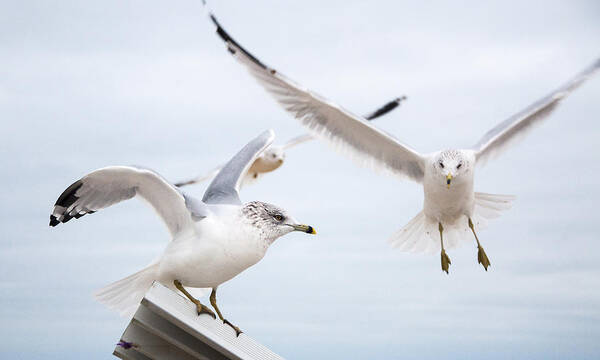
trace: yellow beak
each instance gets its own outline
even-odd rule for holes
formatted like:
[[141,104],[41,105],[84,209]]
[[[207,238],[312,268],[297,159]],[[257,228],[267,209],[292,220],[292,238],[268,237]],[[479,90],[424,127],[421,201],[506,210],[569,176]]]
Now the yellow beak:
[[289,225],[291,226],[295,229],[293,230],[304,232],[306,233],[315,235],[316,233],[315,229],[311,226],[301,224],[303,225]]
[[449,190],[451,182],[452,178],[452,175],[449,173],[448,172],[446,179],[447,187]]

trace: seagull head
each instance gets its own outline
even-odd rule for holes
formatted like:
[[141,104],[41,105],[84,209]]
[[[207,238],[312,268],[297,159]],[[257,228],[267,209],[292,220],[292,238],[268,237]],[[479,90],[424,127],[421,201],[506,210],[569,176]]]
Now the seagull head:
[[457,150],[446,150],[441,152],[435,157],[432,165],[437,176],[449,190],[451,186],[461,182],[466,179],[465,174],[470,172],[471,168],[471,162],[469,157],[464,152]]
[[279,146],[271,146],[264,151],[261,157],[263,161],[274,166],[280,166],[284,162],[285,158],[285,153],[283,147]]
[[254,201],[244,205],[242,209],[243,216],[248,219],[249,223],[259,231],[262,237],[268,240],[273,241],[278,238],[293,231],[298,231],[310,234],[316,234],[315,229],[311,226],[299,223],[283,209],[274,205],[258,201]]

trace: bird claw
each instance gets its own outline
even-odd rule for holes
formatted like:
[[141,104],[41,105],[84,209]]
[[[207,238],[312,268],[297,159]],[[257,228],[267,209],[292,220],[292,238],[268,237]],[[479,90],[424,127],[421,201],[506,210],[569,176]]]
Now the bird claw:
[[478,246],[478,263],[482,264],[482,265],[487,272],[487,268],[491,265],[489,260],[484,250],[481,246]]
[[199,303],[197,305],[196,303],[198,317],[200,314],[204,313],[209,315],[215,319],[216,321],[216,316],[214,312],[207,307]]
[[223,323],[228,325],[233,328],[233,329],[236,333],[236,337],[239,337],[240,334],[243,333],[238,327],[234,325],[226,319],[223,319]]
[[446,272],[448,275],[449,271],[449,266],[451,263],[450,259],[446,253],[445,250],[442,250],[441,253],[441,264],[442,270]]

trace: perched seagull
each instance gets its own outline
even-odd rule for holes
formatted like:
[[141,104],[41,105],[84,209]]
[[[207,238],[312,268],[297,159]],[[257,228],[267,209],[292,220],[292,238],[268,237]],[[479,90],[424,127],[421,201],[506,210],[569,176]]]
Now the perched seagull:
[[265,202],[255,201],[242,204],[238,194],[240,183],[244,175],[260,153],[271,144],[275,134],[270,130],[263,133],[249,143],[226,164],[208,187],[201,201],[183,194],[179,189],[151,170],[129,166],[113,166],[100,169],[88,174],[68,187],[59,197],[50,216],[50,227],[94,212],[138,195],[151,205],[168,228],[172,239],[159,259],[140,271],[99,290],[95,296],[101,302],[125,315],[129,315],[134,311],[153,281],[158,281],[174,290],[178,289],[197,306],[198,315],[205,313],[215,318],[215,314],[191,295],[184,287],[201,288],[212,288],[210,302],[221,320],[231,326],[239,337],[241,331],[223,317],[216,303],[216,292],[219,285],[231,279],[263,258],[269,246],[278,238],[295,230],[315,235],[313,227],[300,224],[283,209]]
[[[257,180],[262,174],[276,170],[282,165],[285,159],[285,151],[294,146],[315,139],[309,134],[304,134],[294,138],[282,145],[270,145],[254,162],[243,179],[242,186]],[[402,96],[387,103],[378,109],[371,113],[363,116],[366,120],[373,120],[386,114],[398,107],[402,101],[406,100],[406,96]],[[188,180],[176,182],[175,186],[181,187],[194,184],[200,183],[214,177],[220,170],[223,166],[218,166],[206,174],[201,175]]]
[[217,28],[216,32],[226,44],[228,50],[291,115],[297,119],[316,137],[332,145],[336,149],[365,166],[386,170],[399,177],[407,178],[424,185],[424,208],[402,229],[393,235],[390,241],[392,245],[404,251],[419,252],[427,251],[432,252],[441,251],[441,269],[447,273],[451,262],[444,249],[455,248],[468,232],[473,232],[478,248],[478,262],[487,270],[490,262],[477,236],[477,232],[484,227],[489,219],[499,216],[501,211],[510,208],[514,196],[479,193],[473,191],[475,166],[482,164],[506,148],[511,141],[548,117],[561,101],[600,68],[600,59],[565,84],[520,112],[502,122],[485,134],[481,140],[471,148],[438,151],[430,154],[419,153],[390,135],[376,128],[370,123],[328,100],[296,83],[274,69],[269,67],[241,47],[221,26],[211,13],[210,18]]

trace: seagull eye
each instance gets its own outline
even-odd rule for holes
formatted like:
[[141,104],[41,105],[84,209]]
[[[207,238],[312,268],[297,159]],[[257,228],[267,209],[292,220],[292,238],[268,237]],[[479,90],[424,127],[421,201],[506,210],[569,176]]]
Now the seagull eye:
[[441,168],[444,168],[444,165],[440,160],[439,165]]
[[462,164],[463,163],[459,163],[456,168],[459,169],[461,168]]
[[272,154],[272,158],[276,158],[276,154]]
[[273,216],[273,217],[276,221],[280,222],[283,221],[283,216],[278,214],[276,215]]

